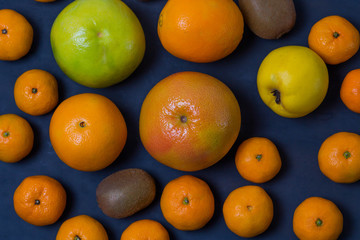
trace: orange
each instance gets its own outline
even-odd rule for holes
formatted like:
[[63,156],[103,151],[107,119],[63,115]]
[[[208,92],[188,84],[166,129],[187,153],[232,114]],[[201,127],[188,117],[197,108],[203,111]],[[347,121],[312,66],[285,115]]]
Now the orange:
[[140,220],[133,223],[124,230],[126,231],[123,232],[120,240],[171,240],[167,231],[159,222],[153,220],[143,219],[145,220]]
[[294,213],[293,220],[293,228],[294,232],[299,239],[304,240],[337,240],[342,231],[343,227],[343,216],[341,212],[336,205],[332,202],[326,199],[319,197],[310,197],[303,201],[296,209]]
[[106,231],[102,224],[93,218],[89,216],[85,215],[80,215],[69,219],[64,222],[59,229],[58,234],[57,232],[56,240],[108,240],[108,236]]
[[359,48],[360,44],[360,38],[358,30],[348,21],[344,18],[339,16],[329,16],[320,20],[316,23],[312,27],[308,37],[308,41],[309,47],[317,53],[328,64],[338,64],[346,61],[356,54]]
[[0,60],[9,61],[17,60],[21,58],[26,55],[29,51],[31,47],[33,40],[33,29],[31,25],[24,16],[13,10],[9,9],[2,9],[0,12]]
[[55,223],[61,217],[66,205],[66,193],[62,185],[56,180],[47,176],[40,175],[38,176],[31,176],[24,179],[16,190],[13,197],[14,207],[18,216],[28,223],[38,226],[43,226]]
[[229,194],[224,203],[223,208],[223,213],[226,225],[232,232],[239,236],[248,238],[256,236],[266,231],[272,222],[273,216],[273,202],[267,193],[260,186],[244,186],[236,189]]
[[356,69],[351,71],[346,75],[346,76],[342,83],[340,91],[340,95],[341,99],[348,109],[349,109],[354,112],[359,113],[360,113],[360,69]]
[[240,108],[235,96],[227,86],[220,81],[206,74],[194,72],[180,72],[169,76],[156,84],[146,97],[141,108],[139,127],[141,140],[144,146],[153,158],[166,165],[173,168],[184,171],[197,171],[208,167],[214,164],[224,157],[234,143],[239,133],[240,129],[241,119]]
[[13,114],[5,114],[0,116],[0,160],[4,162],[11,163],[17,162],[21,160],[28,155],[31,151],[33,147],[34,138],[34,134],[32,129],[29,123],[23,118],[17,115]]
[[339,132],[327,138],[322,144],[319,151],[318,156],[318,161],[321,172],[327,177],[333,181],[339,183],[352,183],[358,181],[360,178],[360,135],[354,133],[346,132]]
[[254,137],[244,141],[239,147],[236,154],[235,159],[236,166],[238,171],[243,178],[249,181],[256,183],[262,183],[266,182],[270,180],[276,176],[280,170],[282,164],[280,156],[276,146],[273,142],[266,138],[258,137]]
[[28,71],[24,73],[16,80],[14,90],[14,96],[16,104],[23,112],[36,116],[45,114],[49,112],[54,109],[58,102],[58,87],[57,82],[53,75],[45,71],[37,69],[33,69]]
[[58,106],[53,115],[51,120],[49,129],[50,139],[54,149],[60,159],[69,166],[75,169],[83,171],[96,171],[105,168],[115,161],[120,154],[125,144],[127,136],[127,128],[123,116],[115,104],[110,100],[102,95],[89,93],[85,93],[70,97],[64,101]]
[[200,179],[189,175],[184,175],[169,182],[165,187],[162,194],[160,202],[161,210],[166,220],[177,229],[187,231],[200,229],[207,224],[214,214],[214,198],[212,192],[207,183]]
[[160,14],[158,22],[158,34],[161,42],[164,48],[173,55],[179,58],[189,61],[203,63],[216,61],[225,57],[232,53],[239,44],[242,38],[244,26],[243,16],[238,7],[233,0],[172,0],[167,2]]

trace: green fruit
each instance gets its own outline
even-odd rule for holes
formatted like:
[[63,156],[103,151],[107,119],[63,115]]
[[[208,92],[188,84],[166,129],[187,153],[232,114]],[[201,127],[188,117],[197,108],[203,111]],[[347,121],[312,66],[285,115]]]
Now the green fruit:
[[94,88],[103,88],[113,85],[122,81],[132,74],[141,62],[143,58],[145,50],[145,39],[143,30],[137,17],[127,5],[119,0],[76,0],[70,4],[59,14],[54,23],[51,30],[51,44],[54,56],[57,63],[67,76],[73,80],[83,85]]
[[154,199],[156,192],[155,180],[146,171],[139,169],[125,169],[117,172],[109,176],[100,182],[96,190],[96,197],[99,206],[105,215],[114,218],[124,218],[132,215],[148,206]]

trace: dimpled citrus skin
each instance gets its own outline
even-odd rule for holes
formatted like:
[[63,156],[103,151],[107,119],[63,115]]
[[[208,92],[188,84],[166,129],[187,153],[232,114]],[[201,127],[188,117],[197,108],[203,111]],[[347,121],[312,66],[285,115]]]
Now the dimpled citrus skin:
[[52,117],[49,130],[50,138],[53,147],[59,158],[69,166],[78,170],[87,171],[96,171],[104,168],[114,162],[121,152],[125,144],[127,136],[127,128],[123,116],[115,104],[110,100],[102,95],[89,93],[85,93],[70,97],[61,103],[55,111]]
[[71,3],[59,14],[54,23],[51,30],[51,44],[54,56],[57,63],[67,76],[80,84],[94,88],[102,88],[110,86],[124,80],[135,70],[142,60],[145,50],[145,39],[143,30],[141,25],[135,14],[121,0],[78,0]]
[[188,171],[194,171],[206,168],[216,163],[227,153],[234,143],[239,133],[240,129],[241,119],[240,108],[234,95],[228,87],[220,81],[206,74],[194,72],[181,72],[169,76],[158,83],[148,94],[142,105],[140,116],[140,136],[143,144],[147,151],[158,161],[168,166],[179,170]]
[[144,220],[140,220],[133,223],[126,228],[122,234],[120,240],[170,240],[169,234],[168,233],[166,229],[158,222],[153,220],[145,219]]
[[62,224],[57,234],[56,240],[79,240],[77,239],[84,240],[108,240],[108,236],[106,231],[102,224],[93,218],[89,216],[85,215],[81,215],[74,217],[67,220]]

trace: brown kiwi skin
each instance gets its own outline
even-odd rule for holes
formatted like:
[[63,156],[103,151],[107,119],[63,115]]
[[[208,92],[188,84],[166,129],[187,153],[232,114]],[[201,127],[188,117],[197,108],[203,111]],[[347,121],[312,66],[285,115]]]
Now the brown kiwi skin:
[[96,190],[96,196],[98,205],[105,215],[116,219],[128,217],[145,208],[154,200],[156,193],[156,189],[155,182],[152,176],[142,169],[133,168],[119,171],[107,177],[100,182]]
[[240,9],[244,16],[245,22],[252,32],[256,35],[262,38],[267,39],[277,39],[279,38],[292,29],[295,24],[296,18],[296,12],[293,0],[238,0]]

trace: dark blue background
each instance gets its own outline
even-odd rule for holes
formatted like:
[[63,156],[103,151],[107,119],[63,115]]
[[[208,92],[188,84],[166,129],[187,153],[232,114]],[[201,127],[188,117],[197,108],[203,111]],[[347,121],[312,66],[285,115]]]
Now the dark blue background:
[[[54,239],[62,222],[69,218],[82,214],[87,214],[97,219],[105,226],[110,239],[119,239],[124,229],[132,222],[146,218],[157,220],[167,228],[172,238],[176,240],[195,239],[217,240],[222,239],[240,239],[227,228],[222,215],[222,204],[231,191],[241,186],[252,184],[243,179],[237,172],[234,161],[235,152],[240,143],[249,137],[260,136],[269,138],[278,146],[283,163],[280,173],[271,181],[261,185],[273,199],[275,213],[270,229],[255,239],[297,239],[292,230],[292,216],[297,205],[310,196],[320,196],[331,200],[338,205],[344,216],[344,228],[340,239],[360,239],[360,203],[359,183],[349,184],[338,184],[329,180],[320,172],[317,162],[317,153],[322,142],[329,136],[340,131],[347,131],[359,133],[359,115],[348,110],[340,100],[339,93],[341,83],[347,72],[359,67],[360,52],[345,63],[334,66],[328,66],[330,79],[328,94],[320,107],[308,116],[298,119],[286,119],[275,114],[262,102],[257,92],[256,81],[257,70],[263,58],[273,49],[287,45],[298,45],[307,46],[307,37],[311,27],[315,22],[328,15],[342,15],[360,29],[360,1],[316,0],[295,0],[297,15],[296,24],[292,31],[279,40],[266,40],[258,38],[246,28],[243,39],[233,54],[217,62],[205,64],[197,64],[177,59],[165,51],[158,38],[156,29],[158,16],[166,1],[162,0],[152,0],[145,2],[134,0],[123,0],[137,15],[142,25],[146,36],[147,46],[145,57],[139,68],[124,82],[106,89],[91,89],[77,84],[64,75],[57,65],[53,57],[49,39],[52,23],[60,11],[72,1],[68,0],[58,0],[53,3],[39,3],[32,0],[0,0],[0,7],[13,9],[24,15],[34,28],[34,41],[31,51],[23,59],[13,62],[0,62],[0,114],[13,113],[20,115],[29,121],[35,133],[35,145],[30,155],[20,162],[15,164],[0,163],[0,239]],[[189,232],[178,231],[165,221],[160,210],[159,201],[163,187],[171,180],[187,173],[171,169],[155,161],[145,150],[140,141],[138,130],[139,115],[142,102],[150,89],[162,79],[171,74],[180,71],[197,71],[209,74],[221,80],[231,88],[238,100],[242,111],[242,125],[238,140],[224,159],[210,168],[190,174],[203,179],[210,185],[216,199],[216,209],[212,220],[201,230]],[[95,92],[106,96],[116,103],[123,114],[127,124],[129,136],[125,147],[119,158],[109,167],[101,171],[89,173],[72,169],[59,160],[51,145],[48,134],[48,128],[52,113],[42,116],[34,117],[21,112],[15,105],[13,94],[13,87],[16,80],[23,72],[36,68],[47,70],[58,79],[61,101],[76,94],[87,92]],[[157,195],[155,201],[147,208],[131,217],[119,220],[106,217],[97,206],[95,192],[98,183],[107,176],[119,170],[133,167],[142,168],[150,173],[157,181]],[[38,227],[26,223],[17,216],[13,208],[12,197],[16,188],[25,177],[39,174],[51,176],[59,180],[64,186],[68,195],[66,210],[58,222],[50,226]]]

